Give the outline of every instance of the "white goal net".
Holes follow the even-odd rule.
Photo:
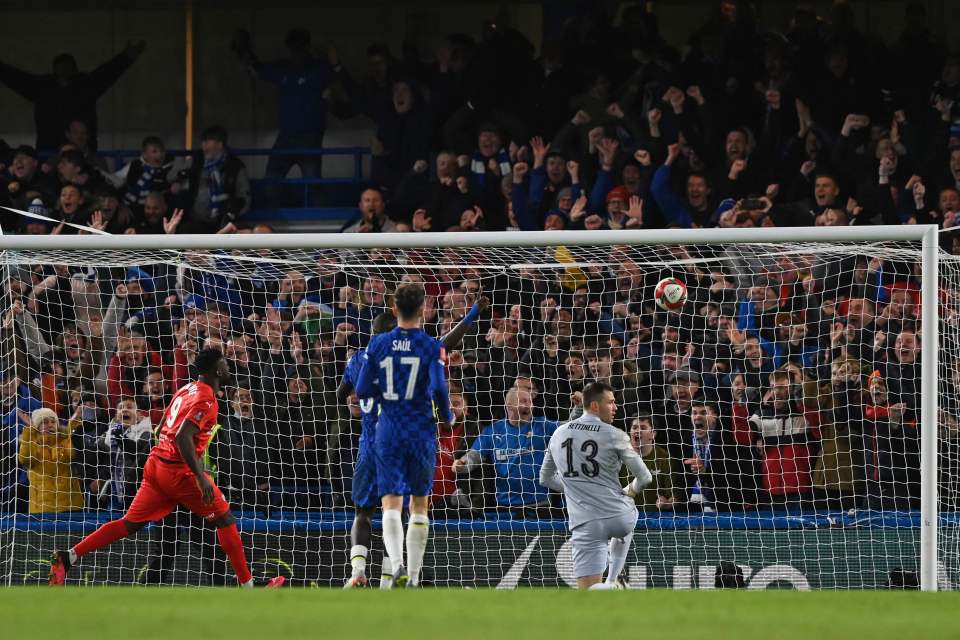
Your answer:
[[[335,394],[349,357],[368,342],[374,318],[391,306],[391,291],[402,281],[422,281],[427,293],[425,331],[445,337],[483,296],[492,304],[447,350],[447,373],[457,425],[440,434],[423,584],[441,586],[560,586],[574,583],[563,498],[537,484],[539,468],[550,432],[579,411],[579,391],[591,380],[614,386],[618,421],[653,473],[655,481],[636,499],[640,517],[626,571],[631,587],[714,588],[719,565],[737,568],[749,588],[870,588],[913,584],[920,572],[921,434],[938,437],[939,585],[949,589],[960,580],[956,512],[960,483],[960,273],[953,257],[939,256],[939,415],[936,425],[921,425],[922,272],[920,242],[649,245],[267,250],[6,250],[2,255],[0,344],[0,576],[8,585],[43,582],[51,550],[68,548],[100,524],[121,516],[137,489],[165,405],[178,387],[195,378],[192,361],[200,348],[217,346],[228,358],[234,378],[219,400],[220,420],[204,462],[231,504],[255,575],[280,571],[295,585],[341,586],[349,574],[352,480],[360,432],[360,407],[354,395],[342,404]],[[97,584],[234,584],[233,573],[207,523],[179,508],[167,518],[82,559],[67,581]],[[679,311],[660,311],[653,302],[654,285],[669,275],[685,282],[689,298]],[[376,578],[383,548],[375,515],[370,574]],[[470,451],[468,472],[454,473],[451,465]]]

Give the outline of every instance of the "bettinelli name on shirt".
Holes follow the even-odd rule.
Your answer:
[[[566,428],[573,430],[579,430],[595,432],[599,432],[601,428],[599,425],[595,425],[578,423],[570,424]]]

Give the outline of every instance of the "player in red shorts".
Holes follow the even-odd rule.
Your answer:
[[[173,397],[164,415],[158,443],[154,446],[144,467],[143,482],[123,518],[104,524],[68,551],[57,551],[53,554],[49,576],[49,585],[63,585],[70,567],[82,556],[138,531],[149,522],[163,519],[179,504],[205,519],[216,528],[219,543],[232,564],[241,587],[254,586],[233,514],[221,491],[204,471],[200,460],[208,444],[218,417],[217,391],[231,379],[228,363],[218,349],[204,349],[196,356],[195,365],[199,373],[198,381],[182,386]],[[286,578],[279,576],[263,583],[263,586],[273,587],[282,585]]]

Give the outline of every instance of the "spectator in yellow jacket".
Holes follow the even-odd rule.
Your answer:
[[[32,412],[31,424],[24,429],[19,446],[19,462],[27,471],[29,482],[29,513],[51,513],[83,509],[84,504],[80,483],[73,475],[71,465],[74,452],[69,431],[61,427],[60,422],[54,411],[46,407]]]

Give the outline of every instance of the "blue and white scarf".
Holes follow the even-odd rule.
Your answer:
[[[207,183],[210,197],[209,206],[209,212],[210,218],[216,218],[220,216],[222,207],[229,197],[224,190],[224,183],[223,168],[226,158],[226,154],[224,154],[214,160],[206,161],[204,165],[204,170],[207,174]]]
[[[705,470],[709,468],[710,458],[710,451],[712,436],[712,432],[708,434],[707,439],[703,441],[696,437],[696,432],[694,431],[691,438],[694,454],[695,456],[700,458],[704,465]]]
[[[706,441],[698,440],[695,430],[691,435],[691,438],[694,453],[703,463],[705,473],[710,468],[710,450],[712,438],[712,432],[708,433]],[[712,497],[708,488],[704,487],[698,477],[694,485],[691,489],[691,502],[697,502],[706,505],[712,502]],[[694,496],[700,496],[695,499]]]
[[[482,189],[485,185],[487,170],[487,165],[490,159],[483,157],[479,151],[473,155],[471,163],[471,171],[474,175],[474,180]],[[510,174],[512,170],[508,154],[505,149],[501,148],[495,156],[500,168],[500,175],[503,176]]]
[[[141,173],[133,189],[124,194],[124,200],[126,204],[131,205],[137,204],[141,205],[144,204],[146,198],[152,189],[152,183],[154,175],[158,168],[154,167],[146,162],[141,155],[140,161],[142,166]]]

